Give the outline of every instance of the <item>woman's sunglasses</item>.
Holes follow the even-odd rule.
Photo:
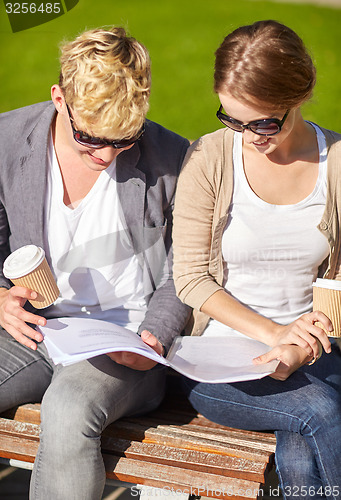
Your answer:
[[[237,132],[242,132],[245,130],[250,130],[254,133],[258,135],[270,136],[278,134],[281,130],[290,110],[287,110],[284,116],[281,120],[274,118],[255,120],[245,124],[229,116],[222,112],[223,109],[222,104],[216,114],[219,120],[226,126]]]
[[[73,133],[74,140],[78,143],[83,146],[90,147],[96,149],[100,149],[107,146],[111,146],[116,149],[120,149],[125,148],[135,143],[139,139],[140,139],[144,132],[144,125],[141,129],[134,137],[128,139],[124,139],[111,141],[104,139],[93,137],[80,130],[76,130],[74,126],[74,119],[72,118],[70,110],[68,105],[66,104],[67,109]]]

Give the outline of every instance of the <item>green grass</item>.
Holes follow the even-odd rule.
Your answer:
[[[66,14],[43,25],[13,34],[2,3],[0,7],[0,41],[1,45],[0,64],[0,112],[5,111],[50,98],[50,86],[58,80],[58,46],[61,40],[70,39],[85,29],[112,24],[125,26],[130,33],[146,45],[151,54],[153,82],[149,118],[192,139],[220,127],[215,115],[219,100],[212,90],[214,51],[228,32],[240,25],[263,19],[275,19],[288,25],[299,33],[312,53],[318,70],[318,81],[313,100],[305,106],[305,117],[327,127],[341,132],[341,78],[339,74],[341,63],[341,10],[306,4],[290,4],[253,0],[132,0],[119,2],[112,0],[79,0],[78,4]]]

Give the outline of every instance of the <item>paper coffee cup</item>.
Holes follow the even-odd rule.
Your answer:
[[[3,271],[6,278],[10,279],[14,285],[26,287],[38,293],[37,299],[28,301],[36,308],[40,309],[48,307],[56,300],[60,293],[48,264],[46,260],[45,253],[43,249],[34,245],[27,245],[18,249],[8,256],[4,263]]]
[[[323,312],[332,322],[334,330],[331,332],[325,330],[319,321],[315,324],[324,329],[329,337],[341,338],[341,281],[337,280],[323,279],[318,278],[313,284],[313,310]]]

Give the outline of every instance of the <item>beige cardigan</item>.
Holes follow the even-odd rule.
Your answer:
[[[201,335],[209,319],[207,315],[199,311],[204,302],[217,291],[223,289],[223,264],[221,244],[223,231],[227,222],[233,189],[233,167],[232,158],[233,132],[225,127],[203,137],[191,145],[187,153],[177,187],[175,202],[173,236],[174,260],[174,280],[177,293],[182,301],[194,308],[194,321],[189,328],[191,335]],[[330,278],[341,279],[340,260],[341,183],[341,135],[322,128],[326,137],[328,149],[328,181],[326,207],[321,221],[318,227],[328,240],[330,248],[329,258],[321,265],[319,276]]]

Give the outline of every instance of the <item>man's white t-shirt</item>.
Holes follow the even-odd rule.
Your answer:
[[[224,264],[224,287],[229,294],[258,313],[280,324],[289,324],[303,314],[312,311],[312,282],[316,279],[319,266],[329,254],[329,247],[326,239],[317,228],[325,208],[327,180],[327,153],[325,137],[320,129],[315,126],[319,148],[320,157],[318,178],[314,189],[308,197],[296,204],[288,205],[272,205],[259,198],[252,190],[245,175],[242,158],[242,134],[235,133],[233,154],[234,170],[234,189],[229,218],[222,239],[222,249]],[[211,320],[203,335],[229,335],[238,336],[243,335],[215,320]]]
[[[116,161],[103,171],[90,191],[74,209],[63,204],[64,189],[60,170],[51,138],[49,150],[49,169],[45,203],[44,226],[44,243],[60,292],[60,297],[46,312],[46,317],[55,317],[68,316],[83,317],[87,316],[112,322],[136,331],[145,314],[146,306],[143,290],[142,271],[129,240],[121,207],[116,188]]]

